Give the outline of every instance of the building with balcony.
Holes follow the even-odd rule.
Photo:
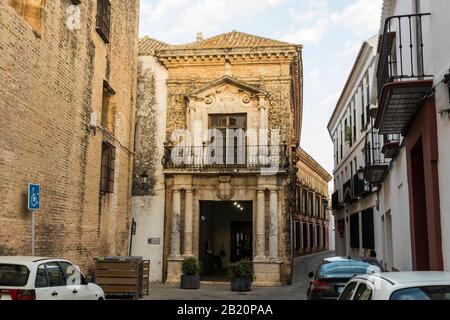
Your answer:
[[[300,148],[297,153],[299,159],[298,164],[297,180],[295,196],[295,210],[293,216],[293,242],[294,252],[296,256],[305,255],[326,250],[330,250],[330,236],[333,230],[330,230],[329,182],[332,181],[332,176],[304,150]]]
[[[132,255],[140,255],[154,260],[160,271],[152,276],[154,280],[177,283],[180,279],[182,262],[185,258],[195,256],[203,265],[202,276],[204,280],[226,280],[226,270],[231,263],[244,259],[251,259],[255,265],[256,285],[278,285],[290,282],[292,265],[291,226],[297,150],[300,139],[302,112],[302,50],[301,46],[234,31],[205,39],[199,33],[196,42],[183,45],[170,45],[145,37],[140,42],[140,73],[139,77],[135,169],[133,187],[133,213],[136,224],[136,234],[133,240]]]
[[[380,226],[375,224],[378,213],[378,205],[377,194],[380,184],[385,178],[390,166],[388,155],[383,155],[384,137],[380,135],[374,125],[373,113],[376,106],[371,99],[374,88],[374,76],[376,69],[376,61],[378,37],[376,36],[363,43],[346,84],[328,125],[328,129],[334,144],[334,189],[331,206],[334,216],[336,253],[342,256],[363,256],[379,249],[375,240],[375,232]]]
[[[389,137],[383,148],[384,154],[396,154],[400,155],[392,162],[391,176],[396,177],[391,181],[384,181],[380,196],[380,208],[384,226],[382,238],[383,248],[382,257],[393,269],[410,270],[450,270],[450,239],[448,214],[450,210],[448,174],[450,173],[448,162],[450,154],[447,139],[450,133],[449,108],[450,57],[442,53],[450,49],[450,41],[443,30],[448,29],[449,23],[447,15],[450,9],[450,2],[441,0],[401,1],[384,0],[383,5],[383,15],[381,24],[377,71],[377,97],[379,106],[376,113],[375,126],[380,133]],[[403,227],[392,225],[390,221],[400,217]],[[399,141],[391,142],[392,135],[402,136]],[[404,242],[401,248],[395,248],[399,240]],[[409,234],[409,238],[397,238],[403,234]],[[394,196],[397,191],[401,193],[400,197]]]

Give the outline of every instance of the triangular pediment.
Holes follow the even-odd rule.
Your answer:
[[[225,76],[218,79],[194,91],[187,95],[188,98],[195,97],[199,96],[208,92],[215,88],[219,87],[223,85],[228,84],[234,86],[243,90],[251,94],[259,95],[263,95],[268,97],[271,95],[267,91],[245,82],[229,76]]]

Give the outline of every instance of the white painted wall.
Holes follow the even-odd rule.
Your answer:
[[[329,250],[331,251],[335,251],[336,249],[336,245],[335,240],[336,242],[335,233],[336,233],[335,228],[336,228],[335,223],[334,217],[331,215],[330,214],[329,225],[329,236],[328,234],[329,242]]]
[[[449,35],[450,21],[448,16],[450,12],[450,1],[446,0],[433,0],[431,3],[431,13],[432,11],[431,25],[433,37],[433,56],[431,60],[433,64],[434,80],[436,86],[436,108],[438,113],[437,118],[437,123],[439,155],[438,171],[439,169],[441,224],[444,265],[445,271],[450,271],[450,173],[450,145],[449,141],[450,135],[450,118],[446,115],[442,117],[439,112],[450,108],[448,89],[442,81],[445,74],[449,72],[450,66],[450,39]]]
[[[386,249],[384,248],[382,239],[384,234],[381,222],[381,217],[390,210],[392,217],[392,235],[393,257],[393,266],[389,266],[401,271],[408,271],[412,270],[412,262],[411,241],[408,185],[406,157],[406,150],[403,148],[394,163],[390,172],[386,178],[380,191],[380,213],[377,218],[378,230],[377,243],[379,259],[386,261]]]
[[[137,256],[141,256],[150,261],[150,282],[162,282],[163,253],[164,235],[165,193],[165,189],[163,169],[160,161],[157,161],[156,175],[157,179],[154,196],[136,197],[132,197],[132,214],[137,224],[136,234],[133,239],[132,250],[132,255]],[[155,57],[147,56],[142,56],[138,59],[143,65],[143,67],[152,71],[155,77],[156,109],[158,119],[157,142],[158,149],[154,151],[158,153],[157,159],[162,159],[164,151],[163,145],[165,141],[166,123],[167,90],[166,81],[168,77],[168,71],[159,63]],[[161,240],[159,245],[152,245],[147,243],[149,238],[158,238]]]

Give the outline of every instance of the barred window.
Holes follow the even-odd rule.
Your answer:
[[[101,173],[100,190],[103,193],[114,193],[114,186],[115,164],[116,151],[115,147],[108,143],[104,142],[102,145]]]
[[[109,43],[110,35],[111,12],[111,5],[109,0],[98,0],[97,3],[97,14],[96,29],[99,34],[105,42],[105,43]]]

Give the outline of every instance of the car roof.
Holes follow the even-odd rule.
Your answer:
[[[355,261],[372,262],[370,261],[377,262],[377,260],[373,258],[367,258],[349,257],[330,257],[324,259],[324,262],[331,262],[329,263],[336,262]]]
[[[65,260],[63,259],[57,259],[46,257],[41,257],[21,256],[0,256],[0,263],[7,264],[30,264],[35,263],[40,261],[51,260]]]
[[[375,280],[378,278],[382,279],[388,282],[392,285],[415,284],[422,283],[420,284],[435,283],[448,283],[450,286],[450,272],[439,272],[426,271],[422,272],[389,272],[376,274],[366,275],[360,275],[355,278],[368,280],[370,281]]]

